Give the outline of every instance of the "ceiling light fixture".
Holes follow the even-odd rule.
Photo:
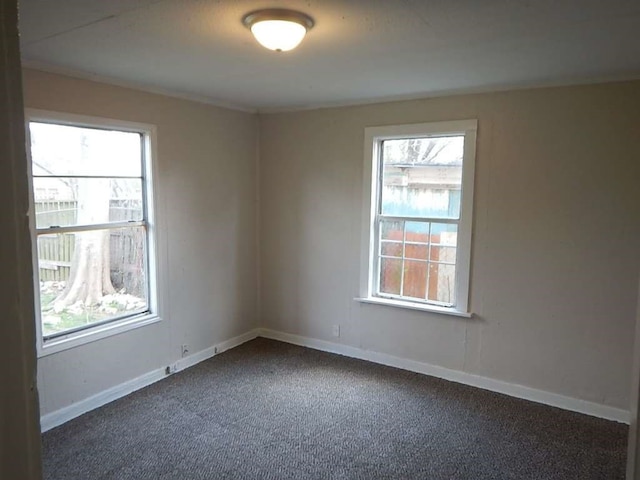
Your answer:
[[[268,49],[281,52],[291,50],[298,46],[306,34],[314,25],[313,19],[304,13],[285,9],[266,9],[252,12],[244,16],[242,20],[243,24],[250,29],[257,41],[262,45]]]

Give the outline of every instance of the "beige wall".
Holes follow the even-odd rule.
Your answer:
[[[640,109],[640,82],[463,96],[260,116],[261,159],[260,173],[261,312],[264,326],[277,330],[332,341],[619,408],[628,409],[637,290],[640,199],[640,144],[638,140],[637,113]],[[473,118],[479,120],[470,302],[475,318],[467,319],[357,303],[361,229],[363,144],[365,127]],[[331,337],[331,324],[341,324],[340,339]]]
[[[42,413],[47,414],[177,360],[184,342],[194,353],[260,325],[277,330],[341,343],[623,409],[629,407],[629,387],[635,314],[638,254],[640,194],[636,186],[640,150],[633,121],[640,104],[640,82],[452,97],[258,116],[32,70],[24,70],[25,103],[27,107],[114,118],[158,125],[158,189],[161,253],[166,263],[165,321],[40,359],[39,368]],[[357,303],[361,230],[363,143],[365,126],[463,119],[479,119],[471,301],[473,320]],[[259,241],[261,305],[258,313],[256,237]],[[255,178],[258,126],[260,138],[260,178]],[[256,231],[257,181],[260,187],[260,232]],[[341,324],[341,338],[331,337],[331,325]]]
[[[42,414],[46,414],[169,364],[181,357],[180,344],[188,344],[192,354],[257,327],[256,260],[256,179],[257,119],[255,115],[27,69],[24,73],[25,107],[126,120],[157,125],[158,142],[156,175],[160,257],[166,266],[164,278],[165,290],[160,293],[164,308],[164,321],[59,353],[41,358],[38,363]]]

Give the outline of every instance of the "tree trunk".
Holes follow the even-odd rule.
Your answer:
[[[70,277],[64,290],[55,303],[57,308],[62,308],[81,301],[86,305],[94,305],[98,303],[103,295],[115,292],[110,279],[109,230],[97,230],[95,231],[76,233],[75,248],[72,263]]]
[[[75,233],[75,248],[72,260],[70,276],[65,288],[55,302],[56,309],[60,309],[81,301],[86,305],[96,305],[104,295],[115,293],[110,277],[110,234],[108,230],[95,230]],[[109,221],[110,180],[106,179],[78,179],[77,210],[77,224],[82,225],[90,224],[105,223]],[[90,152],[88,146],[90,140],[83,134],[82,139],[83,161],[92,162],[103,160],[96,156],[94,152]]]

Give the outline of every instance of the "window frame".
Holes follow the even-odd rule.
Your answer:
[[[477,130],[477,119],[370,127],[365,128],[363,179],[363,197],[359,296],[355,299],[362,302],[468,317],[472,316],[469,303],[470,276],[471,270],[471,252]],[[455,304],[451,306],[444,306],[407,297],[396,298],[377,294],[378,268],[378,231],[382,178],[381,172],[382,154],[382,142],[386,140],[447,136],[464,136],[464,142],[460,210],[460,216],[457,221],[458,231],[455,273]],[[425,217],[422,221],[430,221]],[[407,217],[408,222],[413,217]]]
[[[156,208],[157,198],[155,167],[156,161],[156,129],[155,125],[106,118],[35,109],[25,109],[25,119],[27,162],[27,169],[29,180],[29,204],[28,217],[32,246],[32,261],[34,292],[36,331],[37,336],[36,349],[39,358],[161,321],[162,306],[160,300],[161,283],[159,263],[157,212]],[[146,257],[145,262],[147,281],[147,310],[139,313],[105,322],[98,322],[94,325],[78,330],[71,330],[48,340],[44,339],[41,316],[38,247],[38,230],[36,226],[34,184],[34,178],[32,168],[30,122],[47,123],[66,126],[92,128],[137,133],[141,134],[143,212],[143,220],[131,225],[144,225],[146,232]],[[78,231],[99,229],[100,225],[85,227],[72,228]]]

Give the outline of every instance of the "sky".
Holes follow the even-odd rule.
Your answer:
[[[30,122],[30,128],[32,161],[34,165],[34,175],[51,175],[63,176],[71,174],[81,175],[128,176],[141,177],[141,136],[137,133],[105,130],[53,124]]]

